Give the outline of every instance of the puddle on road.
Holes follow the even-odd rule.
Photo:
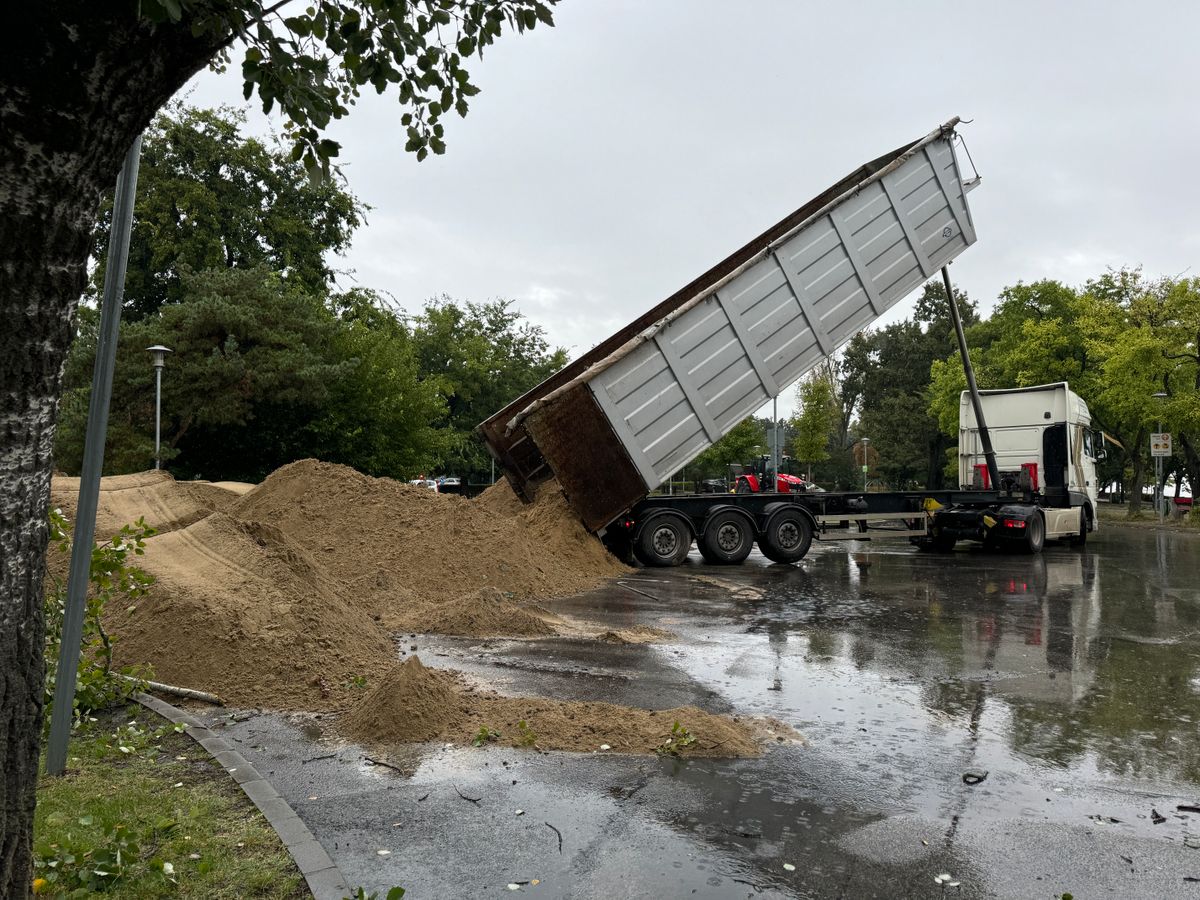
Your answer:
[[[658,615],[687,613],[679,643],[659,649],[690,678],[726,700],[739,712],[781,718],[807,736],[814,752],[805,765],[827,766],[832,797],[939,817],[962,792],[954,771],[982,770],[996,773],[974,792],[994,815],[1029,814],[1072,822],[1080,817],[1070,798],[1083,787],[1133,791],[1131,795],[1200,795],[1200,578],[1200,541],[1184,535],[1113,530],[1084,550],[1054,546],[1034,557],[962,549],[951,556],[916,553],[904,545],[817,547],[800,567],[757,565],[719,571],[696,563],[656,576],[654,590],[633,598],[612,589],[570,602],[572,609],[655,622]],[[762,596],[755,600],[714,589],[716,583],[736,580]],[[1137,799],[1126,813],[1149,823],[1148,809]]]

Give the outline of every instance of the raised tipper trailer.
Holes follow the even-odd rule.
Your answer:
[[[694,539],[710,563],[740,563],[755,542],[772,561],[793,563],[806,553],[812,539],[902,537],[933,549],[949,549],[960,539],[1001,540],[1039,551],[1046,534],[1039,489],[994,475],[987,486],[967,482],[963,491],[921,492],[648,496],[653,490],[769,400],[775,397],[941,269],[949,295],[947,265],[977,239],[966,195],[981,181],[973,166],[967,179],[956,151],[958,117],[919,139],[866,163],[633,322],[479,425],[479,431],[516,492],[529,501],[539,483],[554,476],[582,521],[619,553],[631,550],[647,565],[674,565],[685,559]],[[977,429],[987,450],[987,427]]]
[[[928,134],[861,166],[658,305],[481,424],[478,429],[517,493],[529,500],[536,483],[554,476],[587,527],[599,532],[763,404],[779,394],[976,241],[966,194],[980,178],[965,178],[955,148],[956,117]]]

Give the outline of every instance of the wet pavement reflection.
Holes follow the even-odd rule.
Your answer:
[[[774,566],[756,555],[740,568],[714,568],[694,557],[677,570],[643,570],[591,594],[547,604],[556,612],[619,627],[654,624],[677,635],[658,645],[616,645],[564,638],[533,641],[420,638],[425,663],[459,669],[501,691],[663,708],[691,703],[714,712],[772,716],[797,728],[807,740],[745,761],[686,761],[446,747],[409,749],[410,778],[365,765],[359,748],[334,743],[334,758],[305,763],[323,751],[312,722],[263,715],[225,725],[234,738],[262,748],[261,764],[355,885],[409,887],[416,897],[483,897],[519,891],[545,897],[794,897],[1093,896],[1199,896],[1200,850],[1200,704],[1200,538],[1187,534],[1108,528],[1082,549],[1053,546],[1033,557],[969,550],[935,556],[898,544],[818,545],[798,567]],[[466,785],[485,801],[465,804],[449,787]],[[944,872],[957,886],[935,881]]]

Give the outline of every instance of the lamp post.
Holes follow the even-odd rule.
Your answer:
[[[1155,454],[1155,465],[1156,477],[1154,494],[1156,511],[1161,525],[1163,520],[1162,473],[1162,456]],[[1163,391],[1158,391],[1152,395],[1154,399],[1161,401],[1166,399],[1169,395]],[[1157,424],[1157,433],[1162,434],[1161,413],[1161,403],[1158,407],[1159,411],[1159,418]]]
[[[869,451],[869,438],[864,437],[861,439],[862,449],[862,467],[864,491],[865,493],[868,489]]]
[[[167,353],[174,352],[169,348],[162,345],[155,345],[145,349],[152,354],[156,377],[155,435],[155,470],[159,470],[161,466],[160,448],[161,444],[161,386],[162,372],[165,365],[165,358]]]

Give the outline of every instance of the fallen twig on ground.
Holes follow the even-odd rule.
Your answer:
[[[403,775],[404,771],[400,768],[392,764],[363,755],[362,759],[370,764],[387,768]]]
[[[459,797],[469,802],[475,803],[477,804],[481,801],[482,797],[476,798],[472,798],[463,794],[457,787],[456,785],[452,785],[455,791]]]
[[[338,753],[330,753],[316,756],[301,760],[301,765],[306,764],[311,762],[333,758],[337,757]]]
[[[556,833],[558,840],[558,850],[561,855],[562,853],[563,841],[563,837],[560,831],[548,821],[543,823]]]

